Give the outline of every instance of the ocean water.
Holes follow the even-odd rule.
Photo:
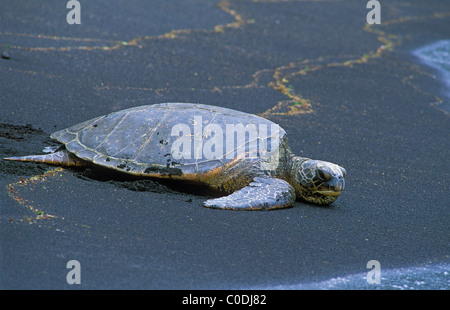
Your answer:
[[[271,286],[258,286],[251,289],[262,290],[266,289],[273,290],[450,290],[450,263],[443,263],[441,264],[433,264],[422,266],[406,268],[390,269],[384,270],[380,269],[380,284],[369,284],[367,280],[368,273],[352,274],[340,277],[333,278],[318,282],[291,284],[283,284]]]
[[[447,98],[443,104],[443,108],[450,113],[450,46],[450,40],[441,40],[420,48],[413,51],[413,54],[419,58],[422,62],[440,72],[440,78],[441,78],[445,88],[444,93]]]

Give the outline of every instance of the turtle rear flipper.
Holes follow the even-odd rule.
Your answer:
[[[290,207],[295,203],[296,196],[294,188],[287,182],[283,180],[275,178],[269,178],[255,177],[253,182],[247,186],[227,196],[214,199],[210,199],[204,202],[204,206],[210,208],[236,210],[270,210]]]
[[[50,164],[64,166],[86,166],[86,162],[78,158],[66,150],[57,151],[57,152],[41,155],[31,155],[19,157],[14,157],[4,158],[4,160],[18,161],[35,162],[45,163]]]

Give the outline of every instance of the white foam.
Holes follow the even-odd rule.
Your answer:
[[[440,40],[429,45],[425,46],[413,51],[413,54],[421,59],[424,63],[433,68],[437,70],[441,73],[441,77],[446,87],[445,94],[450,99],[450,40]],[[448,105],[447,108],[450,108]]]
[[[450,264],[436,264],[405,268],[391,269],[381,270],[381,279],[380,284],[370,284],[366,281],[367,272],[347,275],[340,277],[331,278],[327,280],[316,282],[286,284],[266,285],[249,288],[257,290],[349,290],[440,290],[446,290],[450,289]]]

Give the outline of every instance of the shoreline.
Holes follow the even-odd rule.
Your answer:
[[[247,288],[233,288],[236,289],[262,290],[359,290],[447,290],[450,288],[449,277],[450,265],[447,258],[447,262],[422,264],[417,266],[403,267],[385,270],[381,268],[379,282],[372,282],[368,281],[370,268],[366,273],[353,273],[313,282],[302,282],[295,284],[279,284],[264,286],[258,286]]]
[[[443,40],[438,40],[423,46],[414,49],[411,53],[418,58],[418,63],[431,69],[437,73],[438,77],[438,83],[443,85],[441,91],[446,98],[443,101],[442,108],[446,113],[450,113],[450,72],[442,68],[442,65],[440,66],[435,63],[436,59],[433,59],[425,55],[426,52],[435,51],[439,47],[446,46],[450,54],[450,50],[450,40],[441,39]],[[450,61],[446,63],[450,67]],[[450,60],[450,55],[449,53],[449,58]]]

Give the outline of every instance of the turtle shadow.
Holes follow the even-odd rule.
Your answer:
[[[201,185],[184,181],[177,180],[142,177],[132,175],[122,172],[96,166],[92,166],[85,168],[73,168],[75,176],[83,180],[107,183],[120,188],[138,192],[149,192],[167,194],[191,196],[210,197],[219,197],[224,195],[220,193]]]

